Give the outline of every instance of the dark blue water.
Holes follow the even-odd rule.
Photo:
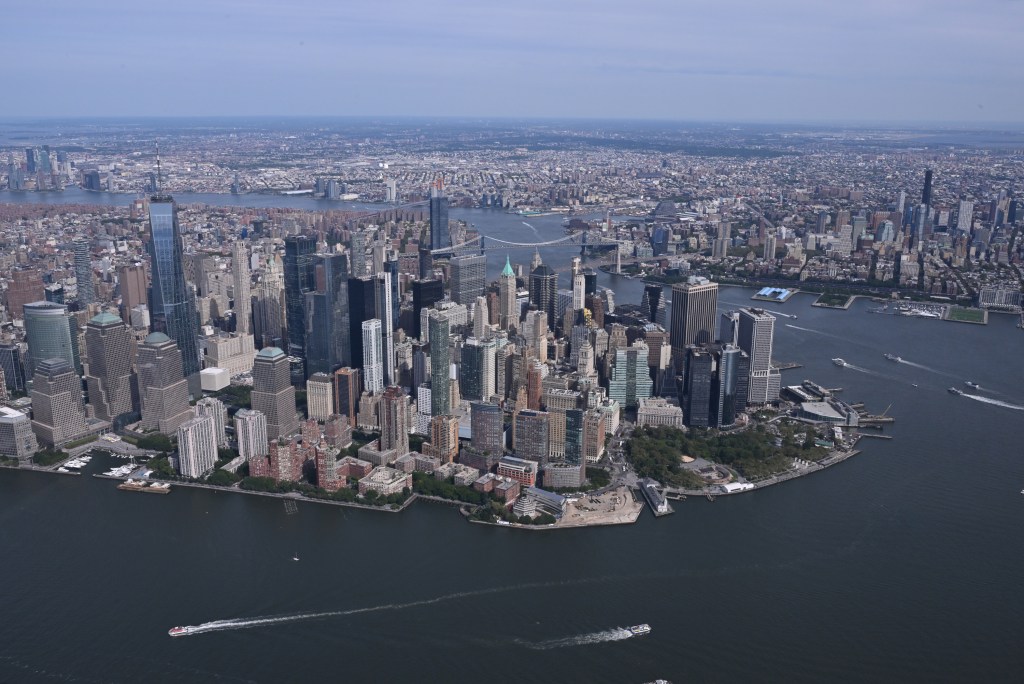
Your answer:
[[[787,384],[807,379],[844,388],[843,397],[896,416],[892,441],[864,439],[863,453],[829,470],[746,495],[678,503],[675,515],[656,520],[646,513],[635,526],[530,532],[471,525],[446,506],[418,503],[399,515],[304,504],[290,517],[278,500],[180,489],[165,497],[119,491],[109,481],[0,470],[0,682],[393,681],[597,682],[690,681],[1019,681],[1023,665],[1021,570],[1024,565],[1024,409],[1024,334],[1010,317],[993,316],[987,327],[869,314],[873,304],[859,300],[848,312],[811,308],[811,296],[800,295],[774,309],[800,317],[777,320],[775,358],[805,365],[782,375]],[[214,631],[178,640],[166,636],[171,625],[366,609],[358,612]],[[601,275],[622,302],[638,302],[642,283]],[[480,212],[478,224],[512,235],[516,216]],[[722,307],[748,303],[751,290],[721,288]],[[652,634],[623,640],[615,628],[649,621]],[[945,387],[979,382],[978,399],[952,396]],[[909,364],[885,361],[883,352],[899,353]],[[829,361],[838,355],[855,366],[841,369]],[[486,214],[504,223],[483,225]]]

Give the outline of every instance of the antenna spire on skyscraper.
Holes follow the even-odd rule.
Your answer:
[[[157,141],[156,146],[156,156],[157,178],[155,190],[158,195],[161,192],[162,186],[162,180],[160,160],[159,144]]]

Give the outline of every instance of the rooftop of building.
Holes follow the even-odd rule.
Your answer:
[[[157,345],[171,342],[171,339],[165,333],[159,332],[153,332],[146,337],[143,344],[152,345]]]
[[[124,323],[120,317],[108,312],[103,312],[90,319],[89,323],[99,325],[110,325]]]
[[[265,347],[256,354],[257,358],[264,358],[273,359],[284,355],[283,350],[277,347]]]

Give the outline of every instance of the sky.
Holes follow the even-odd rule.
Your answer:
[[[0,15],[0,35],[5,65],[0,74],[0,117],[289,115],[294,116],[418,116],[637,119],[775,122],[1021,122],[1024,109],[1023,0],[566,0],[466,1],[347,0],[170,0],[165,2],[50,0],[6,4]]]

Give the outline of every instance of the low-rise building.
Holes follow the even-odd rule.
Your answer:
[[[682,408],[671,404],[664,398],[639,398],[638,402],[639,406],[638,411],[637,426],[666,426],[678,428],[682,428],[684,418]]]
[[[372,490],[377,492],[381,496],[388,496],[402,493],[403,489],[412,489],[412,475],[386,466],[378,466],[367,475],[359,480],[359,494],[363,495]]]
[[[501,476],[518,482],[524,487],[532,487],[536,485],[537,478],[539,470],[539,463],[535,461],[513,457],[504,457],[498,463],[497,470],[497,474]]]

